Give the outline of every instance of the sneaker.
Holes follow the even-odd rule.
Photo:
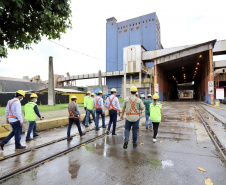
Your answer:
[[[108,136],[110,132],[108,129],[106,133]]]
[[[30,141],[34,139],[30,138],[28,139],[26,139],[26,141]]]
[[[33,137],[38,137],[39,135],[40,134],[37,134],[33,135]]]
[[[125,149],[127,149],[128,143],[128,141],[125,141],[123,147]]]
[[[136,148],[137,146],[137,144],[133,144],[133,148]]]
[[[116,136],[118,135],[115,133],[111,135]]]
[[[157,140],[158,139],[154,139],[153,137],[153,142],[154,144]]]
[[[73,139],[73,137],[67,137],[67,141],[69,141]]]
[[[22,146],[14,148],[17,150],[21,150],[26,149],[26,146]]]
[[[92,122],[89,122],[90,125]]]
[[[103,127],[102,125],[102,128],[106,128],[106,126]]]
[[[0,143],[0,146],[3,151],[4,149],[4,144]]]
[[[89,125],[85,125],[85,127],[89,127]]]
[[[97,131],[101,129],[98,128],[94,130],[96,130]]]

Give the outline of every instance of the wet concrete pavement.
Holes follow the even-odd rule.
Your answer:
[[[204,184],[206,178],[211,178],[214,184],[225,184],[226,178],[226,170],[225,165],[220,159],[219,155],[206,132],[199,117],[195,111],[194,106],[194,102],[189,103],[187,102],[164,103],[163,115],[164,114],[162,123],[160,124],[157,143],[152,143],[152,136],[153,132],[147,131],[144,126],[140,126],[138,141],[138,148],[132,148],[131,136],[127,151],[122,148],[123,142],[124,129],[119,129],[116,136],[106,136],[71,152],[61,157],[55,159],[41,166],[7,181],[3,184],[79,184],[91,184],[95,185],[108,184],[129,184],[133,185],[142,184],[160,185],[165,184]],[[51,152],[55,152],[55,148],[62,149],[80,142],[80,138],[76,138],[69,143],[65,141],[61,143],[59,147],[52,147]],[[41,154],[46,155],[47,151],[41,150],[29,153],[27,159],[38,159]],[[87,139],[103,132],[101,129],[99,132],[92,131],[82,138],[83,142]],[[16,169],[20,164],[19,159],[17,161],[9,160],[7,165],[14,165]],[[208,172],[203,172],[197,169],[199,167],[203,168]],[[117,125],[123,125],[125,121],[121,121]],[[19,158],[25,158],[24,155]]]

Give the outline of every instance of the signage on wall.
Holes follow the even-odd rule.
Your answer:
[[[217,88],[216,91],[216,99],[224,99],[224,88]]]
[[[159,94],[157,93],[159,93],[159,85],[157,84],[155,84],[155,93]]]
[[[214,94],[214,85],[213,81],[208,81],[208,93],[210,94]]]

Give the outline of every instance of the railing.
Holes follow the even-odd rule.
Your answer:
[[[153,72],[152,68],[147,67],[142,65],[141,68],[143,70],[150,74],[153,74]]]

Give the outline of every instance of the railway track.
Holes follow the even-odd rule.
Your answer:
[[[56,158],[66,154],[74,150],[79,148],[85,144],[87,144],[93,142],[98,139],[102,138],[107,135],[108,135],[107,133],[103,133],[103,134],[97,136],[85,141],[78,144],[67,149],[56,153],[52,155],[38,161],[22,167],[7,174],[0,177],[0,183],[4,182],[13,177],[21,174],[30,170],[46,163]],[[47,146],[52,144],[56,142],[53,141],[33,148],[35,149]],[[9,155],[8,157],[9,159],[9,156],[14,157],[31,151],[31,149],[13,155]],[[119,129],[124,127],[124,125],[116,127],[116,130],[120,130]],[[67,138],[60,138],[62,139],[58,139],[58,141],[62,141],[66,139]],[[96,129],[91,129],[88,131],[87,132],[95,130]],[[119,122],[118,120],[117,122]]]
[[[199,110],[196,106],[195,108],[199,116],[202,121],[205,128],[208,134],[216,148],[219,152],[221,155],[224,162],[226,162],[226,148],[224,148],[224,147],[219,140],[217,136],[211,128],[211,127],[206,120],[202,114],[201,112],[200,114],[200,108]],[[200,105],[201,108],[209,114],[215,118],[215,120],[221,123],[223,123],[223,122],[218,119],[203,107]],[[226,125],[224,124],[223,125],[226,127]]]

